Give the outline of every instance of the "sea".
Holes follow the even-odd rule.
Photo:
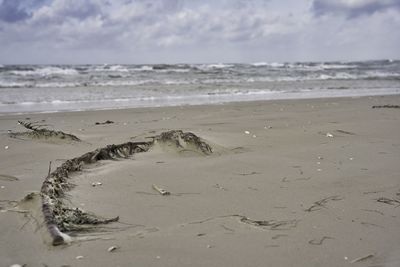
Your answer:
[[[0,65],[0,114],[21,113],[30,113],[93,110],[207,104],[261,100],[339,97],[347,96],[356,97],[363,96],[400,94],[400,60],[377,60],[375,61],[340,62],[302,62],[282,63],[260,62],[248,64],[221,63],[213,64],[162,64],[128,65],[112,64],[90,65]]]

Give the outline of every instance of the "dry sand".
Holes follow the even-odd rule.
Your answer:
[[[16,264],[31,266],[281,266],[400,266],[400,206],[400,157],[400,109],[372,109],[372,105],[399,104],[400,96],[371,97],[251,102],[204,106],[195,106],[42,114],[8,115],[0,116],[0,251],[1,267]],[[31,192],[38,192],[48,171],[49,160],[53,162],[53,168],[66,160],[106,145],[141,140],[169,129],[180,129],[197,134],[213,146],[214,154],[207,157],[195,152],[157,148],[125,160],[99,162],[70,178],[77,186],[69,192],[71,205],[107,217],[120,216],[120,222],[105,226],[93,232],[76,234],[71,245],[54,247],[50,245],[40,212],[40,203],[35,199],[17,203]],[[79,143],[55,139],[48,140],[32,139],[27,136],[9,137],[7,131],[17,132],[25,130],[15,122],[27,119],[32,122],[41,121],[58,130],[74,134],[84,141]],[[153,183],[171,192],[170,196],[162,196],[152,189]],[[111,119],[114,124],[94,125]],[[116,250],[108,253],[110,246],[118,246]],[[380,197],[394,202],[379,202]],[[103,183],[97,187],[91,184],[97,182]]]

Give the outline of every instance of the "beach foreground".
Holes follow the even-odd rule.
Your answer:
[[[400,95],[351,98],[336,98],[248,102],[213,105],[59,113],[14,115],[0,116],[0,222],[0,256],[2,267],[17,264],[31,266],[400,266],[400,252],[400,109],[371,107],[400,104]],[[194,151],[157,147],[126,160],[100,161],[69,178],[75,186],[69,193],[68,200],[71,205],[107,218],[120,216],[119,222],[105,225],[86,233],[73,233],[71,245],[52,246],[41,215],[39,196],[34,194],[29,200],[22,201],[30,192],[39,192],[51,162],[53,170],[67,160],[110,144],[139,141],[171,129],[193,132],[213,146],[213,154],[206,156]],[[82,142],[56,138],[44,139],[21,134],[11,138],[8,132],[14,133],[27,131],[17,124],[18,120],[33,122],[76,135]],[[154,190],[153,185],[166,189],[172,194],[163,196]],[[114,123],[103,124],[107,119]]]

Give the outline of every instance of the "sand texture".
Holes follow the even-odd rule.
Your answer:
[[[248,102],[205,106],[193,106],[40,114],[8,115],[0,116],[0,267],[15,264],[33,266],[317,266],[400,266],[400,109],[392,107],[400,103],[400,96],[379,96],[373,97]],[[53,171],[67,161],[108,145],[130,142],[149,142],[150,138],[170,130],[179,130],[196,134],[211,146],[213,153],[204,153],[194,146],[180,146],[170,142],[157,142],[148,151],[110,160],[97,160],[69,174],[68,182],[71,186],[62,198],[68,206],[104,218],[119,218],[118,222],[88,226],[78,231],[65,231],[71,238],[66,245],[53,246],[43,217],[40,190],[49,172],[49,161]],[[58,132],[43,137],[23,127],[18,120]],[[79,141],[64,137],[70,135],[76,136]]]

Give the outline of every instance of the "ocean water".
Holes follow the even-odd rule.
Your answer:
[[[126,65],[109,64],[99,65],[0,65],[0,113],[50,112],[80,110],[126,108],[221,103],[239,101],[326,97],[400,94],[400,60],[382,60],[378,61],[348,62],[319,62],[273,63],[260,62],[251,64],[186,64]]]

